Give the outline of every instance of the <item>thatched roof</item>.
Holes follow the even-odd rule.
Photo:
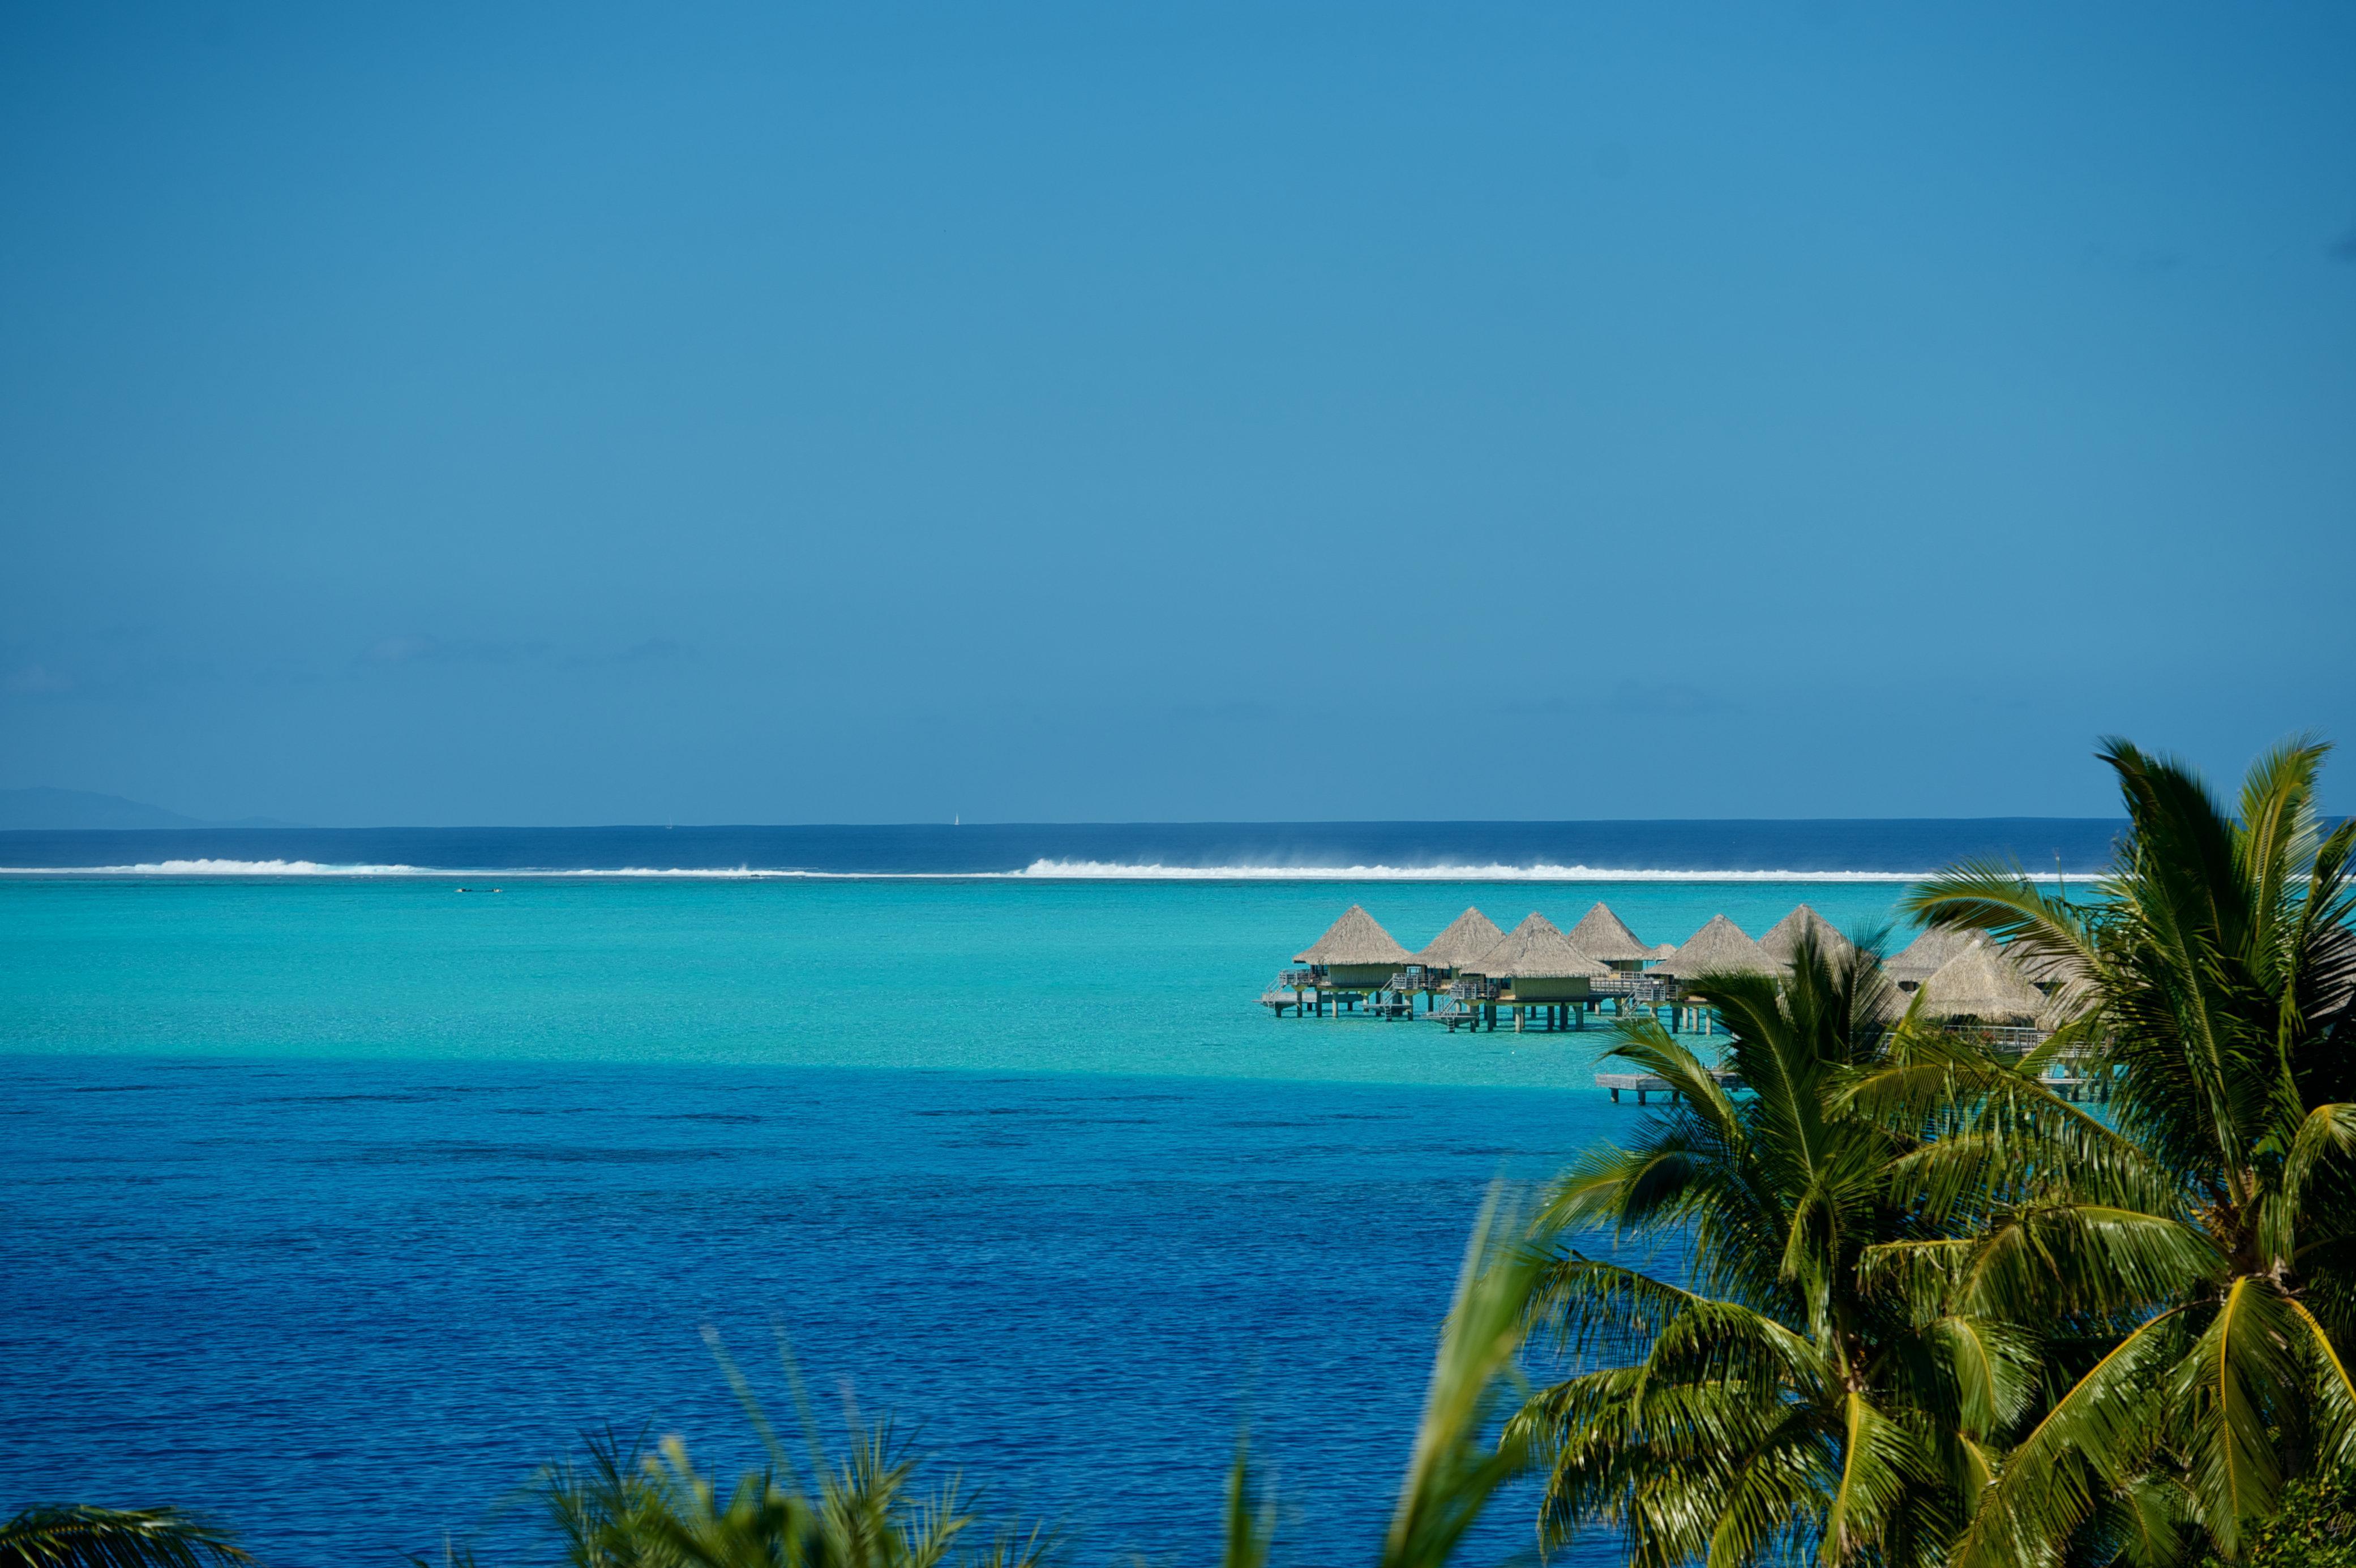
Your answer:
[[[1469,971],[1492,979],[1554,979],[1605,976],[1611,972],[1607,967],[1576,949],[1557,927],[1534,911],[1478,959],[1464,965]]]
[[[1665,942],[1651,948],[1649,956],[1655,961],[1665,960],[1676,952],[1677,944]]]
[[[1815,933],[1820,953],[1828,960],[1839,959],[1853,950],[1852,945],[1820,914],[1810,906],[1803,903],[1768,930],[1759,940],[1759,947],[1775,965],[1789,968],[1794,961],[1804,930]]]
[[[1451,969],[1462,968],[1496,945],[1505,933],[1476,908],[1468,908],[1415,957],[1424,966]]]
[[[1654,956],[1654,950],[1642,942],[1623,921],[1603,903],[1599,900],[1566,935],[1574,948],[1594,959],[1607,962],[1647,961]]]
[[[2050,993],[2054,987],[2083,983],[2087,978],[2082,963],[2069,955],[2051,952],[2039,954],[2012,950],[2013,961],[2026,977]]]
[[[1991,1024],[2025,1024],[2034,1021],[2046,1006],[2046,999],[2010,961],[1984,940],[1974,940],[1949,960],[1922,986],[1921,1010],[1925,1016],[1946,1019],[1974,1019]]]
[[[2083,980],[2069,980],[2058,983],[2045,993],[2045,999],[2036,1020],[2038,1026],[2048,1031],[2058,1029],[2080,1017],[2095,998],[2092,983]]]
[[[1656,971],[1687,981],[1707,972],[1772,972],[1778,966],[1732,921],[1721,914],[1715,917],[1656,966]]]
[[[1353,905],[1315,943],[1294,958],[1297,962],[1330,966],[1370,966],[1388,963],[1405,965],[1416,960],[1359,906]]]
[[[1907,948],[1884,962],[1884,972],[1891,981],[1907,985],[1918,984],[1934,974],[1942,966],[1980,938],[1981,932],[1937,927],[1925,929]]]

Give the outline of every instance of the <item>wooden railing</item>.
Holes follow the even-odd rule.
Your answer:
[[[1671,976],[1629,972],[1615,972],[1610,975],[1592,978],[1590,983],[1590,990],[1597,995],[1622,997],[1633,1002],[1658,1004],[1672,1000],[1676,984]]]

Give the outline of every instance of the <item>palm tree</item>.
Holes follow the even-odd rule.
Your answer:
[[[0,1525],[0,1568],[230,1568],[252,1562],[229,1534],[202,1520],[170,1508],[117,1509],[71,1505],[28,1508]]]
[[[2230,1560],[2276,1504],[2286,1477],[2356,1461],[2356,933],[2350,930],[2356,822],[2323,832],[2314,803],[2324,745],[2297,739],[2259,759],[2231,814],[2188,766],[2113,739],[2101,753],[2119,777],[2131,825],[2094,904],[2065,903],[2006,866],[1969,864],[1922,885],[1907,903],[1927,923],[1990,932],[2069,1000],[2072,1015],[2047,1051],[2080,1051],[2116,1082],[2108,1128],[2019,1079],[1950,1070],[1945,1094],[1956,1136],[1914,1161],[1914,1176],[1952,1190],[2001,1170],[1970,1242],[1890,1249],[1869,1262],[1956,1305],[2046,1330],[2044,1410],[2008,1455],[1957,1547],[1960,1563],[1997,1567],[2097,1554],[2165,1563],[2201,1535]]]
[[[1751,1093],[1738,1097],[1656,1022],[1623,1026],[1614,1054],[1668,1081],[1677,1099],[1624,1149],[1604,1146],[1582,1159],[1562,1183],[1547,1218],[1561,1227],[1608,1227],[1620,1237],[1676,1243],[1689,1285],[1567,1251],[1549,1267],[1533,1307],[1579,1370],[1530,1400],[1507,1429],[1547,1470],[1539,1533],[1550,1547],[1590,1522],[1617,1523],[1634,1568],[1706,1562],[1718,1568],[1815,1554],[1826,1563],[1929,1563],[1939,1560],[1989,1471],[1988,1447],[2026,1402],[2031,1347],[2005,1326],[1955,1311],[1919,1314],[1908,1299],[1863,1288],[1858,1264],[1874,1245],[1932,1235],[1893,1187],[1893,1166],[1920,1145],[1922,1133],[1863,1114],[1847,1099],[1858,1077],[1889,1064],[1920,1033],[1911,1013],[1892,1025],[1896,993],[1879,973],[1878,936],[1836,956],[1804,940],[1788,976],[1713,975],[1698,982],[1729,1026],[1730,1064]]]

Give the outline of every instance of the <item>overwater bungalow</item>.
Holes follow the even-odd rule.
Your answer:
[[[1995,1044],[2024,1051],[2046,1045],[2055,1029],[2078,1014],[2085,1002],[2089,981],[2053,960],[2024,961],[1981,932],[1964,933],[1960,946],[1917,990],[1912,1001],[1920,1016],[1956,1028],[1985,1034]],[[2068,1099],[2109,1099],[2115,1087],[2112,1069],[2102,1063],[2098,1047],[2081,1039],[2053,1053],[2039,1071],[2044,1087]]]
[[[1453,982],[1464,965],[1494,948],[1505,933],[1476,908],[1468,908],[1414,957],[1419,969],[1411,973],[1428,997]]]
[[[1772,974],[1778,967],[1759,945],[1725,915],[1718,914],[1656,965],[1656,971],[1672,976],[1686,983],[1707,972],[1745,972]]]
[[[1827,961],[1839,961],[1854,951],[1853,944],[1812,907],[1804,903],[1780,920],[1759,940],[1758,946],[1779,969],[1791,968],[1804,933],[1814,933],[1820,952]]]
[[[1677,1028],[1709,1032],[1714,1024],[1704,993],[1696,987],[1700,976],[1730,972],[1773,974],[1781,967],[1729,918],[1719,913],[1655,966],[1654,972],[1666,975],[1676,982]]]
[[[1978,939],[1976,932],[1943,928],[1925,929],[1906,949],[1884,961],[1884,974],[1903,992],[1912,993],[1952,959]]]
[[[2022,975],[2044,995],[2045,1004],[2039,1017],[2039,1027],[2050,1031],[2064,1020],[2081,1013],[2092,999],[2093,979],[2076,961],[2055,954],[2033,954],[2008,951],[2007,955]]]
[[[1277,988],[1261,998],[1281,1015],[1282,1007],[1270,999],[1280,991],[1291,991],[1296,1013],[1305,1002],[1323,1015],[1330,1000],[1336,1017],[1345,1005],[1355,1008],[1359,1002],[1380,997],[1393,989],[1393,980],[1417,961],[1359,906],[1354,905],[1314,943],[1295,956],[1295,962],[1305,967],[1280,974]]]
[[[1654,960],[1656,950],[1640,940],[1633,931],[1604,902],[1597,901],[1567,934],[1569,943],[1580,951],[1616,971],[1639,972]]]
[[[1984,1026],[2008,1031],[2032,1029],[2046,1007],[2046,998],[2012,961],[1985,940],[1969,941],[1922,984],[1921,1015],[1949,1023]]]
[[[1560,929],[1535,911],[1483,954],[1462,966],[1462,977],[1451,991],[1456,1005],[1448,1017],[1451,1032],[1457,1022],[1483,1022],[1494,1030],[1500,1007],[1511,1013],[1516,1033],[1523,1031],[1530,1013],[1537,1013],[1545,1030],[1583,1027],[1584,1009],[1595,993],[1591,983],[1612,973],[1605,965],[1575,948]]]

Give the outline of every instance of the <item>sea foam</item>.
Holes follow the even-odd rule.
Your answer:
[[[1039,879],[1385,881],[1420,882],[1751,882],[1904,883],[1921,880],[1927,873],[1826,870],[1632,869],[1547,864],[1518,865],[1502,864],[1409,865],[1360,865],[1343,866],[1235,865],[1194,866],[1041,859],[1014,875]]]

